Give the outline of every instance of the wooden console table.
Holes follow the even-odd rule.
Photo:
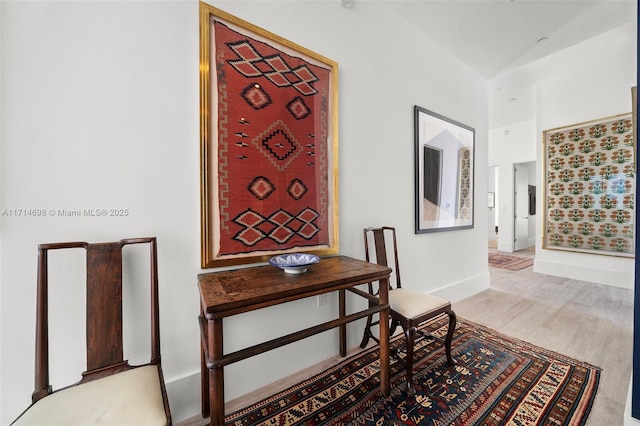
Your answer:
[[[336,327],[340,327],[340,355],[346,357],[346,324],[374,313],[380,313],[380,358],[381,392],[387,397],[390,389],[389,364],[389,328],[388,281],[391,270],[387,267],[343,256],[322,258],[319,263],[309,267],[306,273],[297,275],[284,273],[281,269],[271,266],[264,266],[200,274],[198,278],[201,306],[200,324],[202,341],[202,417],[211,417],[211,426],[223,426],[225,417],[224,378],[224,366],[231,364],[272,349],[280,347]],[[223,354],[223,318],[258,309],[333,291],[339,291],[339,318],[313,327],[227,354]],[[345,289],[367,298],[374,304],[367,309],[350,315],[346,315]],[[354,286],[380,280],[380,293],[378,298],[371,297]]]

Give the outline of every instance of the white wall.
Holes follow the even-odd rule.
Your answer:
[[[516,86],[523,93],[534,93],[530,96],[523,96],[532,104],[526,106],[528,111],[532,111],[531,119],[489,130],[489,166],[500,165],[500,238],[497,249],[505,251],[513,251],[513,163],[537,161],[537,189],[536,258],[533,269],[538,272],[604,284],[632,288],[633,282],[633,259],[542,249],[544,183],[542,173],[542,134],[544,130],[606,117],[631,111],[631,87],[636,85],[637,59],[637,22],[632,22],[605,33],[526,66],[498,76],[491,81],[490,105],[499,99],[499,87]]]
[[[3,85],[0,83],[0,164],[2,164],[2,145],[1,141],[3,140],[2,112],[3,96],[2,89]],[[3,57],[2,53],[3,39],[2,32],[0,27],[0,82],[3,82]],[[2,376],[3,341],[0,337],[0,383]],[[0,238],[0,285],[1,287],[2,265],[2,238]],[[0,289],[0,327],[2,322],[2,318],[1,314],[2,310],[2,292]],[[0,2],[0,26],[3,21],[3,9],[2,2]],[[0,384],[0,401],[3,401],[3,388]],[[2,174],[0,171],[0,188],[3,187],[3,181]],[[3,205],[1,193],[1,189],[0,190],[0,209],[2,209]],[[0,422],[2,421],[1,414],[0,416]],[[0,227],[0,233],[1,231],[1,226]],[[2,411],[0,407],[0,412]],[[1,224],[1,218],[0,223]]]
[[[544,130],[631,112],[631,87],[636,85],[637,61],[637,23],[633,22],[547,58],[543,62],[550,72],[537,84],[537,134],[541,135]],[[537,235],[536,260],[533,269],[538,272],[628,288],[633,288],[634,276],[634,260],[630,258],[576,253],[542,249],[542,225]],[[540,136],[537,143],[538,161],[542,165],[542,141]],[[542,183],[541,168],[538,181]]]
[[[134,236],[157,235],[159,246],[163,366],[176,422],[199,413],[199,345],[196,276],[199,272],[199,166],[198,3],[194,1],[98,2],[54,1],[28,2],[1,1],[1,133],[0,202],[3,209],[127,208],[127,217],[70,217],[0,216],[1,305],[0,424],[7,424],[29,404],[33,380],[33,342],[35,307],[36,244],[43,242],[80,240],[107,241]],[[359,2],[351,9],[343,9],[338,2],[233,2],[213,2],[223,9],[337,61],[340,68],[340,229],[341,253],[362,258],[361,229],[372,224],[397,226],[405,285],[451,297],[455,301],[488,287],[488,269],[486,260],[487,90],[485,81],[443,49],[391,13],[382,2]],[[471,230],[414,235],[413,114],[415,103],[476,128],[476,227]],[[337,333],[329,332],[226,368],[228,400],[337,354]],[[227,351],[290,331],[299,323],[311,324],[332,319],[338,310],[332,304],[317,308],[314,300],[305,300],[228,319],[225,324]],[[358,345],[362,324],[349,327],[349,347]],[[71,306],[83,299],[77,293],[65,295]]]

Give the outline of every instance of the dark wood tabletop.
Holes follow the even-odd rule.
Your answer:
[[[202,308],[207,318],[228,316],[281,303],[287,299],[294,300],[323,293],[327,288],[337,289],[353,287],[354,283],[368,283],[389,275],[390,269],[379,265],[344,256],[321,258],[320,263],[309,266],[307,272],[300,274],[288,274],[281,269],[270,265],[226,271],[199,274],[198,279]]]

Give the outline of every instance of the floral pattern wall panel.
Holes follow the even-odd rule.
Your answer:
[[[543,243],[544,249],[556,249],[613,255],[632,256],[634,252],[635,160],[636,154],[631,113],[609,118],[545,131],[543,135],[543,150],[545,154],[544,172],[545,176],[545,217]]]

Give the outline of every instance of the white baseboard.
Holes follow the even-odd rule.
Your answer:
[[[467,298],[486,290],[490,288],[490,276],[488,271],[486,272],[475,276],[465,280],[443,286],[430,292],[432,294],[449,300],[453,303]]]
[[[172,417],[173,424],[177,423],[201,414],[201,395],[200,390],[201,386],[200,377],[200,370],[177,379],[169,381],[165,381]]]
[[[600,284],[629,289],[634,289],[634,273],[615,270],[590,267],[583,264],[577,265],[561,262],[557,262],[536,258],[534,261],[534,272],[584,281]]]

